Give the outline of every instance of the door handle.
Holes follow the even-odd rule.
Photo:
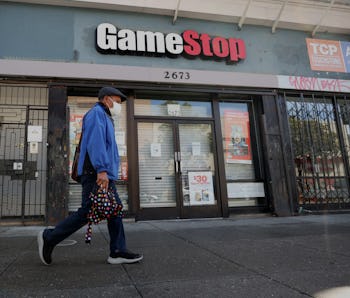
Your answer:
[[[181,176],[181,163],[182,162],[178,161],[176,162],[175,163],[175,172],[180,174]]]
[[[180,152],[176,152],[174,153],[175,163],[175,171],[176,173],[180,173],[181,175],[181,154]]]
[[[181,152],[179,151],[177,152],[178,158],[178,171],[180,175],[182,174],[181,165]]]

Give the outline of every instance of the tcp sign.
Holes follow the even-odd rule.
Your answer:
[[[306,38],[306,40],[308,51],[311,69],[313,70],[320,71],[343,72],[347,72],[347,68],[345,62],[349,60],[350,51],[347,45],[348,43],[338,41],[328,40],[322,40]]]

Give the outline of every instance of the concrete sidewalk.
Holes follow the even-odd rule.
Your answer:
[[[144,259],[141,263],[126,265],[109,265],[106,261],[108,254],[108,233],[105,223],[93,227],[92,244],[87,246],[84,242],[85,227],[73,235],[54,250],[52,266],[46,266],[41,263],[38,255],[36,238],[37,232],[43,227],[0,227],[0,297],[245,297],[322,297],[315,294],[329,288],[350,286],[350,215],[340,214],[338,215],[314,215],[283,218],[269,217],[254,218],[244,217],[217,219],[135,222],[125,221],[125,227],[128,245],[132,251],[144,253]]]

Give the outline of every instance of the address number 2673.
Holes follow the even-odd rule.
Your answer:
[[[164,79],[173,80],[189,80],[191,77],[189,72],[177,72],[165,71],[164,74]]]

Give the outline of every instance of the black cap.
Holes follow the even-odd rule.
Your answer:
[[[104,87],[100,89],[98,95],[99,100],[101,100],[105,97],[103,96],[111,96],[113,95],[120,96],[122,101],[125,101],[127,99],[126,95],[123,94],[120,90],[113,87]]]

